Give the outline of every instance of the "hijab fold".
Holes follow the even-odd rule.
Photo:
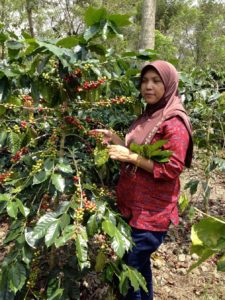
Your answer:
[[[178,95],[178,85],[179,79],[177,71],[173,65],[165,61],[158,60],[145,65],[141,72],[141,82],[144,75],[148,70],[153,68],[160,76],[163,82],[165,88],[165,92],[162,98],[157,103],[153,105],[147,104],[146,108],[142,115],[131,125],[125,138],[125,144],[128,148],[131,143],[142,144],[150,144],[155,134],[162,123],[166,120],[171,118],[175,116],[179,116],[185,125],[188,131],[190,137],[189,142],[189,146],[187,152],[185,163],[186,167],[190,167],[192,158],[193,151],[192,130],[190,121]]]

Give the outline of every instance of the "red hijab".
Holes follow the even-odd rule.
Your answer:
[[[190,167],[191,163],[193,150],[192,131],[190,121],[178,95],[178,85],[179,79],[177,71],[173,65],[165,61],[158,60],[145,65],[141,72],[141,80],[146,72],[150,69],[154,69],[160,76],[163,82],[165,88],[165,92],[163,96],[160,101],[155,104],[146,106],[146,109],[142,115],[135,121],[133,123],[129,129],[128,133],[125,138],[125,143],[128,148],[131,143],[142,144],[150,144],[156,132],[162,123],[166,120],[172,118],[170,117],[178,116],[182,119],[188,131],[190,136],[190,140],[185,162],[186,167]]]

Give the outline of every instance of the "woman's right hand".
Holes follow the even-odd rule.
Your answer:
[[[106,129],[95,129],[90,131],[89,132],[89,133],[100,134],[102,134],[104,136],[103,141],[103,143],[108,144],[110,143],[108,142],[111,142],[118,145],[124,145],[124,141],[114,132]]]

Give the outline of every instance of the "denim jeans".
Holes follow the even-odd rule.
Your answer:
[[[148,293],[141,289],[135,292],[131,286],[127,295],[123,298],[120,299],[129,300],[152,300],[153,298],[152,272],[151,270],[150,255],[155,252],[162,242],[167,232],[156,232],[132,228],[132,239],[135,244],[132,249],[132,250],[125,254],[124,259],[127,265],[131,266],[135,268],[142,274],[146,281],[147,285]]]

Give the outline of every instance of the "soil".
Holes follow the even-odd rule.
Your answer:
[[[168,235],[165,241],[153,256],[152,260],[154,283],[155,300],[168,300],[172,299],[183,300],[187,299],[191,300],[195,300],[199,299],[203,300],[225,300],[225,273],[216,271],[216,257],[211,258],[189,273],[188,270],[191,265],[198,260],[198,256],[190,253],[190,249],[191,243],[190,239],[191,223],[186,212],[180,218],[180,224],[176,227],[171,226],[168,232]],[[224,174],[219,173],[215,173],[210,180],[210,185],[212,188],[209,200],[209,214],[215,216],[225,216],[225,179]],[[182,186],[191,179],[195,179],[204,180],[204,173],[198,162],[194,161],[193,168],[184,172],[181,177]],[[200,187],[197,192],[191,199],[191,204],[203,211],[203,201]],[[195,219],[201,218],[201,214],[197,214]]]
[[[180,218],[180,224],[176,227],[171,226],[165,241],[158,250],[152,257],[153,276],[154,284],[155,300],[183,300],[187,299],[192,300],[198,299],[203,300],[225,300],[225,273],[216,271],[216,257],[211,258],[188,274],[189,267],[199,258],[194,254],[190,254],[190,247],[191,243],[190,238],[191,222],[186,212]],[[209,201],[209,214],[211,215],[224,217],[225,213],[225,177],[220,173],[214,173],[209,184],[212,188]],[[186,170],[182,175],[181,180],[182,186],[191,179],[204,179],[204,173],[198,162],[194,162],[193,166],[190,170]],[[2,242],[8,229],[7,220],[2,220],[0,224],[0,265],[8,249],[2,246]],[[201,190],[199,189],[196,194],[191,198],[191,203],[202,211],[203,209]],[[195,217],[200,218],[200,214]]]

